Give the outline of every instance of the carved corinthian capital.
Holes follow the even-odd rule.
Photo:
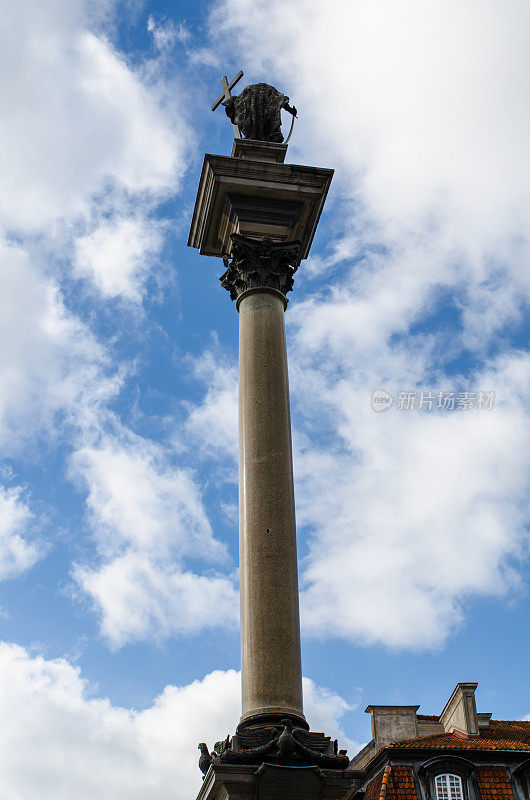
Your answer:
[[[274,289],[284,294],[293,289],[293,277],[298,267],[300,260],[300,242],[284,243],[275,243],[269,235],[259,239],[252,239],[233,232],[231,236],[232,243],[231,260],[227,257],[223,258],[226,269],[225,273],[220,277],[221,284],[230,294],[231,299],[235,300],[248,289],[261,287]]]

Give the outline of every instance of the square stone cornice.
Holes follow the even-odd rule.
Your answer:
[[[323,168],[263,161],[206,154],[203,166],[187,245],[198,249],[202,255],[219,256],[231,254],[231,233],[257,238],[270,235],[274,241],[287,243],[297,241],[301,243],[300,254],[302,259],[307,258],[334,171]]]

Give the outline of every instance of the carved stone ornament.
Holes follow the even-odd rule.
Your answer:
[[[252,239],[233,232],[231,236],[232,243],[231,262],[226,255],[223,259],[226,271],[220,278],[221,285],[230,293],[231,299],[235,300],[245,291],[252,288],[264,287],[275,289],[285,294],[293,288],[293,277],[298,267],[300,260],[300,242],[282,243],[275,243],[269,235],[259,239]]]
[[[280,725],[271,725],[261,724],[240,728],[235,735],[215,744],[213,751],[210,754],[205,743],[198,745],[201,752],[198,764],[204,775],[212,764],[260,765],[265,762],[291,766],[316,766],[326,769],[335,769],[342,770],[347,768],[349,760],[345,750],[338,750],[337,740],[333,741],[322,733],[310,732],[298,727],[294,727],[290,719],[282,719]]]

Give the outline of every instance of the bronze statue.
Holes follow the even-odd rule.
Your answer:
[[[264,83],[259,83],[246,87],[239,95],[230,97],[222,103],[225,107],[226,113],[233,125],[238,127],[242,135],[247,139],[280,143],[284,141],[281,129],[281,110],[285,109],[296,118],[297,111],[295,107],[289,105],[289,97],[280,92],[272,86]]]

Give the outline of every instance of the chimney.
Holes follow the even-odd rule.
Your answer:
[[[371,705],[366,708],[366,712],[371,713],[372,729],[376,752],[394,741],[418,738],[417,719],[416,715],[419,705],[403,706]]]
[[[479,736],[479,731],[478,717],[475,700],[475,691],[478,683],[458,683],[440,716],[440,720],[446,733],[451,733],[455,732],[467,736]]]

